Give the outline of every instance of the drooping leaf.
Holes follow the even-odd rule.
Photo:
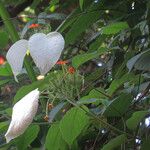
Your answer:
[[[62,135],[63,139],[70,145],[72,145],[74,140],[76,139],[85,127],[86,126],[88,125],[89,118],[86,114],[86,112],[78,108],[74,108],[76,107],[73,108],[68,111],[60,122],[60,128]]]
[[[101,150],[116,150],[114,149],[118,147],[122,144],[125,143],[126,139],[127,141],[127,136],[125,134],[121,134],[123,135],[120,135],[115,138],[114,138],[111,140],[105,145],[104,146]]]
[[[102,28],[102,34],[107,34],[107,35],[111,34],[115,34],[125,29],[129,28],[128,24],[126,23],[128,22],[115,22],[117,23],[113,23],[106,26]]]
[[[67,148],[67,146],[66,142],[62,139],[62,136],[59,128],[59,124],[53,124],[49,129],[48,133],[46,137],[46,141],[45,145],[48,150],[58,150],[62,149],[63,150],[63,146],[65,148],[66,146]]]
[[[124,94],[126,93],[122,94],[118,97],[111,101],[110,101],[109,105],[106,106],[103,111],[103,114],[108,117],[120,117],[126,112],[130,105],[132,101],[132,96],[129,94]]]
[[[147,113],[148,115],[148,111],[136,111],[138,112],[134,112],[131,117],[132,118],[129,118],[126,122],[127,127],[132,130],[136,130],[137,127],[142,120],[146,115]]]

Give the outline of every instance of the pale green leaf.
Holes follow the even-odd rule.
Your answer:
[[[87,126],[89,121],[89,117],[86,114],[86,112],[78,108],[75,107],[73,108],[68,111],[60,122],[60,128],[62,135],[63,139],[70,145],[72,145],[75,139],[80,135],[82,131],[85,127],[86,126]]]

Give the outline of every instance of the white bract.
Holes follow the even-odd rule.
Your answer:
[[[22,70],[24,58],[26,54],[27,50],[29,50],[32,57],[36,65],[39,69],[41,74],[44,75],[54,66],[60,57],[61,53],[64,48],[64,46],[65,42],[63,37],[60,33],[56,32],[50,32],[50,33],[46,35],[42,33],[37,33],[31,36],[28,41],[23,39],[18,41],[11,46],[7,53],[6,57],[12,69],[14,76],[17,82],[17,78],[16,77]]]
[[[24,133],[24,132],[31,123],[37,111],[38,107],[38,101],[40,92],[36,89],[32,91],[25,96],[19,101],[14,105],[13,109],[11,122],[7,131],[5,135],[7,144],[10,140],[11,140],[15,138]]]

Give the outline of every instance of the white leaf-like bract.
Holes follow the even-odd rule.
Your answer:
[[[29,41],[29,45],[30,53],[36,65],[39,69],[41,74],[44,75],[54,66],[60,57],[61,53],[64,48],[64,43],[65,45],[64,39],[60,33],[56,32],[52,32],[46,35],[42,33],[37,33],[30,37]]]
[[[5,135],[7,144],[10,140],[11,140],[19,136],[24,133],[24,132],[31,123],[37,111],[38,107],[38,101],[40,92],[36,89],[32,91],[25,96],[19,101],[14,105],[13,109],[11,122],[7,131]]]
[[[65,42],[63,37],[60,33],[56,32],[50,32],[50,33],[46,35],[42,33],[38,33],[34,34],[30,37],[29,41],[25,40],[20,40],[13,44],[9,50],[6,56],[6,57],[8,61],[11,66],[12,70],[16,80],[16,76],[21,72],[23,64],[23,61],[27,51],[28,49],[30,52],[31,56],[33,59],[36,65],[39,69],[41,74],[44,75],[54,66],[60,57],[61,55],[61,53],[64,48]]]
[[[20,40],[18,41],[11,46],[6,56],[7,59],[12,69],[15,79],[16,80],[17,80],[16,76],[21,72],[23,65],[24,58],[26,54],[26,52],[28,48],[28,41],[26,40]]]

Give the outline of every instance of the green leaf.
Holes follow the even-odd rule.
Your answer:
[[[122,94],[118,97],[115,99],[111,101],[110,102],[108,106],[105,107],[107,108],[104,108],[103,113],[105,116],[110,117],[120,117],[126,112],[132,101],[132,96],[129,94],[124,94],[126,93]]]
[[[1,80],[0,83],[0,87],[5,84],[9,82],[11,80],[9,79],[4,79],[6,80]]]
[[[60,128],[62,135],[63,139],[71,146],[74,141],[79,135],[85,127],[87,124],[88,126],[89,118],[86,114],[86,112],[78,108],[75,107],[73,108],[68,111],[60,122]]]
[[[129,27],[127,23],[128,22],[117,22],[115,23],[109,24],[109,25],[102,28],[102,33],[107,35],[111,34],[115,34],[125,29],[129,28]]]
[[[147,137],[147,139],[142,139],[142,143],[141,150],[149,150],[150,146],[150,137]]]
[[[125,143],[126,139],[127,141],[127,138],[125,134],[121,134],[123,135],[120,135],[115,138],[111,140],[105,145],[104,146],[101,150],[113,150],[118,147],[122,144]]]
[[[80,9],[83,10],[83,8],[84,0],[79,0]]]
[[[135,69],[140,70],[146,71],[150,71],[150,65],[149,67],[150,61],[149,57],[150,59],[150,51],[143,53],[140,57],[136,62],[134,66]]]
[[[124,83],[128,82],[135,81],[135,79],[139,79],[139,78],[138,74],[136,77],[134,74],[132,74],[126,73],[128,74],[124,74],[121,78],[117,79],[114,79],[110,85],[107,92],[109,95],[113,95],[115,93],[113,92],[117,92],[115,91],[120,88],[122,86],[123,86]]]
[[[51,123],[60,110],[66,105],[66,102],[62,102],[60,103],[56,106],[53,108],[52,109],[49,114],[49,122]]]
[[[3,47],[7,46],[9,38],[7,33],[4,31],[0,31],[0,48],[5,48]]]
[[[129,59],[127,63],[127,67],[129,70],[129,72],[132,70],[136,63],[140,58],[142,55],[143,57],[143,54],[149,53],[149,50],[143,52],[139,54],[138,54],[130,59]],[[138,66],[137,64],[137,68],[138,70]]]
[[[5,131],[6,128],[7,130],[8,122],[1,122],[0,125],[0,133]]]
[[[72,65],[76,68],[77,68],[84,63],[88,61],[97,57],[99,57],[99,55],[105,52],[106,52],[107,49],[102,47],[99,49],[100,50],[91,53],[87,53],[78,55],[74,57],[73,57],[72,61]]]
[[[99,5],[94,5],[96,6],[91,6],[88,10],[87,8],[87,12],[79,16],[76,21],[72,24],[71,28],[67,33],[65,37],[66,44],[73,44],[78,38],[81,34],[82,33],[91,25],[99,19],[101,14],[99,10],[95,11],[92,11],[98,9],[99,7]]]
[[[148,113],[148,111],[136,111],[138,112],[134,112],[131,117],[132,118],[129,118],[126,122],[127,127],[132,130],[136,130],[137,127],[142,120]]]
[[[101,91],[105,93],[105,91],[103,89],[99,88],[98,89],[94,89],[89,92],[89,94],[81,98],[77,103],[80,104],[90,104],[91,103],[98,104],[102,101],[100,99],[108,98],[101,93],[98,91]]]
[[[49,128],[48,133],[46,137],[46,142],[45,144],[47,149],[50,150],[59,150],[63,148],[61,147],[65,147],[67,146],[66,142],[62,139],[62,136],[59,128],[59,124],[54,124]]]
[[[18,149],[21,150],[25,150],[34,140],[37,136],[40,128],[39,127],[38,125],[33,125],[29,127],[25,132],[25,133],[17,138],[15,143],[16,143]]]
[[[11,68],[9,64],[7,63],[6,63],[0,67],[0,76],[12,76],[13,74],[11,70]]]

